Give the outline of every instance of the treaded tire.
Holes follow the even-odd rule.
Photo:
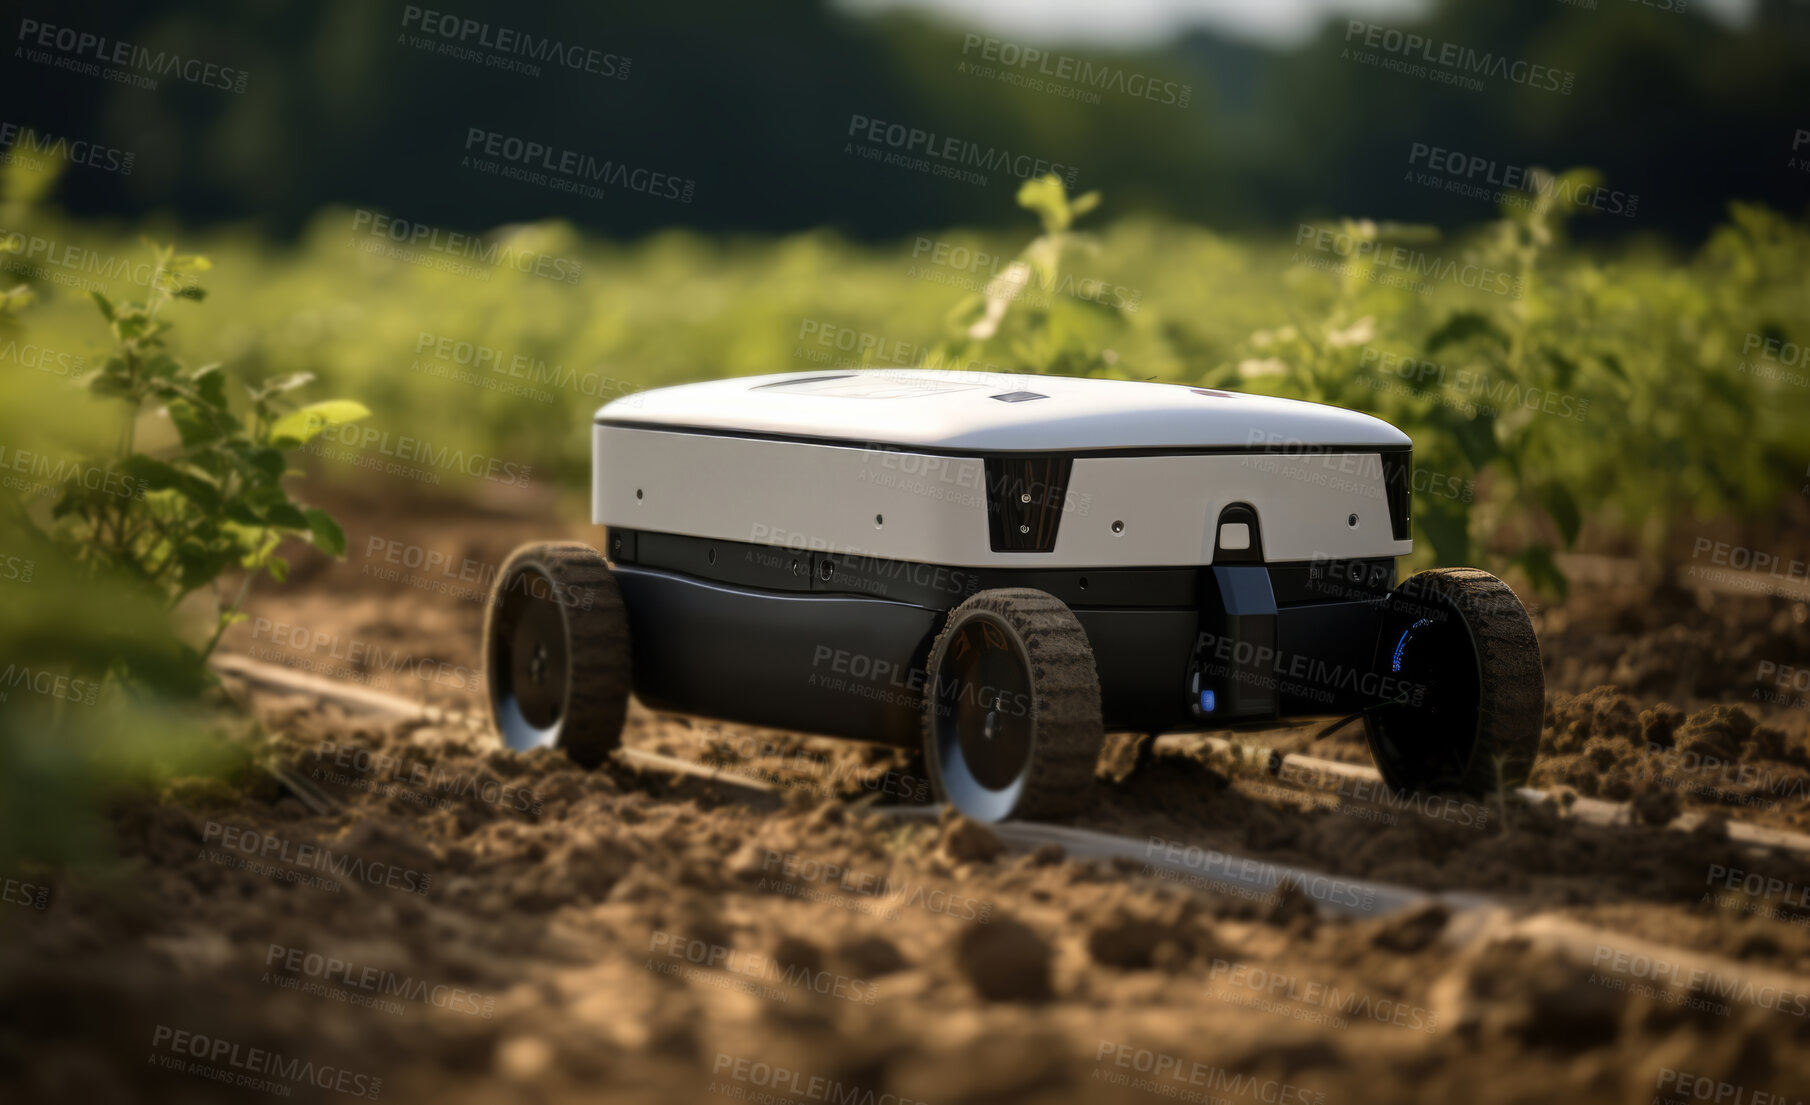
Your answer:
[[[1054,596],[1036,589],[1012,588],[980,591],[952,610],[929,652],[923,725],[926,765],[937,796],[976,820],[1066,816],[1085,808],[1093,794],[1095,771],[1104,740],[1098,673],[1084,629],[1069,608]]]
[[[492,722],[507,744],[520,751],[550,745],[562,749],[570,759],[586,767],[596,767],[619,745],[631,688],[631,657],[628,618],[612,569],[596,550],[580,542],[524,545],[511,554],[497,578],[485,613],[484,666]],[[539,652],[543,659],[537,664],[530,652]]]
[[[1455,791],[1480,796],[1525,785],[1537,754],[1543,718],[1544,682],[1540,650],[1528,614],[1510,587],[1492,575],[1475,568],[1444,568],[1419,573],[1404,580],[1388,598],[1377,650],[1377,670],[1421,691],[1420,701],[1381,706],[1365,713],[1365,727],[1373,758],[1386,783],[1400,791]]]

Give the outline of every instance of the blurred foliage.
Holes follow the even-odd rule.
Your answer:
[[[69,254],[47,255],[38,237],[10,236],[0,247],[0,264],[17,267],[27,280],[0,293],[0,479],[0,601],[6,616],[0,624],[0,861],[68,862],[100,854],[93,814],[115,789],[215,764],[221,747],[204,739],[194,697],[209,684],[204,664],[259,571],[281,581],[287,564],[275,551],[286,538],[301,536],[329,555],[343,555],[345,536],[329,514],[291,502],[281,483],[288,472],[285,456],[329,427],[363,418],[366,408],[342,399],[296,407],[286,396],[311,380],[294,374],[248,386],[249,421],[233,413],[225,370],[218,362],[189,369],[169,351],[171,303],[206,298],[194,275],[211,267],[206,258],[152,245],[149,261],[120,269],[145,290],[141,299],[117,302],[100,288],[87,289],[112,341],[97,354],[80,356],[43,344],[27,323],[35,304],[78,302],[34,258],[65,268]],[[12,163],[0,175],[8,209],[26,209],[45,198],[49,170]],[[212,630],[203,644],[185,639],[176,608],[202,587],[213,588]],[[241,574],[237,598],[223,599],[218,580],[231,567]],[[31,283],[43,279],[55,290],[41,296]]]
[[[827,226],[872,241],[940,225],[1011,227],[1009,198],[1022,181],[999,172],[978,188],[860,160],[845,152],[856,115],[1080,168],[1077,187],[1104,190],[1118,214],[1155,214],[1237,230],[1290,226],[1300,211],[1468,225],[1488,210],[1464,195],[1401,183],[1416,142],[1511,166],[1590,164],[1641,202],[1638,220],[1598,219],[1590,228],[1615,235],[1656,227],[1694,241],[1722,217],[1727,197],[1742,196],[1803,213],[1803,173],[1788,167],[1810,77],[1810,7],[1797,0],[1757,0],[1751,23],[1733,28],[1710,15],[1711,5],[1433,0],[1424,19],[1378,15],[1379,23],[1438,42],[1575,73],[1567,94],[1492,78],[1481,94],[1350,60],[1347,18],[1331,17],[1317,35],[1283,48],[1199,30],[1147,50],[1024,41],[988,48],[998,32],[950,13],[942,23],[906,11],[862,19],[830,0],[528,7],[503,0],[463,0],[447,16],[576,45],[616,59],[626,79],[551,66],[532,76],[436,53],[432,47],[476,45],[423,30],[422,5],[303,0],[157,0],[31,16],[50,23],[246,72],[243,94],[169,81],[155,93],[23,61],[1,70],[0,101],[21,103],[20,123],[138,155],[130,173],[82,170],[69,183],[72,210],[135,218],[171,209],[185,222],[259,220],[264,233],[290,238],[330,203],[356,204],[459,229],[556,216],[616,238],[669,227],[772,233]],[[680,203],[619,191],[603,202],[460,168],[470,127],[696,180],[696,202]],[[1106,74],[1105,88],[1058,78],[1059,95],[1035,85],[1085,62]],[[1009,64],[1026,45],[1045,51],[1042,64]]]

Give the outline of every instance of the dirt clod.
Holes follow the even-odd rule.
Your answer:
[[[1006,846],[986,825],[963,816],[957,815],[948,819],[944,825],[938,845],[939,854],[953,865],[990,862],[1005,852]]]
[[[1010,917],[996,917],[986,924],[972,923],[966,926],[957,940],[955,955],[960,970],[979,996],[991,1002],[1045,1002],[1053,997],[1051,974],[1053,950],[1045,939],[1028,926]]]

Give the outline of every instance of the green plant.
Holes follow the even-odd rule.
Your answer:
[[[1102,195],[1094,190],[1069,200],[1061,177],[1050,174],[1026,180],[1017,193],[1017,204],[1037,214],[1044,230],[979,292],[965,297],[947,316],[955,335],[931,354],[930,362],[962,368],[977,362],[1039,373],[1085,376],[1107,371],[1117,358],[1106,345],[1121,325],[1119,309],[1087,295],[1064,270],[1066,261],[1073,253],[1097,251],[1097,244],[1073,229],[1074,221],[1098,207]]]
[[[171,609],[202,587],[212,591],[215,629],[202,646],[184,649],[196,669],[205,662],[227,627],[242,616],[237,612],[251,581],[260,571],[281,582],[288,564],[276,551],[285,539],[298,536],[336,558],[345,552],[345,534],[325,511],[293,503],[281,483],[288,472],[285,456],[333,424],[355,421],[370,413],[359,403],[340,399],[296,407],[288,395],[313,380],[307,372],[278,376],[246,388],[250,410],[243,416],[230,409],[226,375],[218,363],[187,368],[169,351],[165,339],[173,324],[165,312],[172,302],[206,297],[195,276],[210,269],[207,259],[153,244],[154,266],[144,300],[115,304],[99,291],[91,294],[112,335],[112,352],[87,383],[92,396],[112,402],[120,424],[113,454],[80,466],[63,484],[52,510],[49,538],[67,562],[88,577],[114,576],[156,596]],[[141,423],[152,413],[165,416],[176,440],[152,450],[140,449]],[[244,572],[236,594],[228,600],[219,589],[222,575],[235,566]]]

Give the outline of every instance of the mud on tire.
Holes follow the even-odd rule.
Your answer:
[[[631,687],[631,657],[627,615],[612,571],[601,555],[586,544],[570,543],[524,545],[511,554],[498,576],[486,611],[483,661],[492,720],[507,745],[521,751],[544,746],[558,747],[581,766],[596,767],[619,745]]]

